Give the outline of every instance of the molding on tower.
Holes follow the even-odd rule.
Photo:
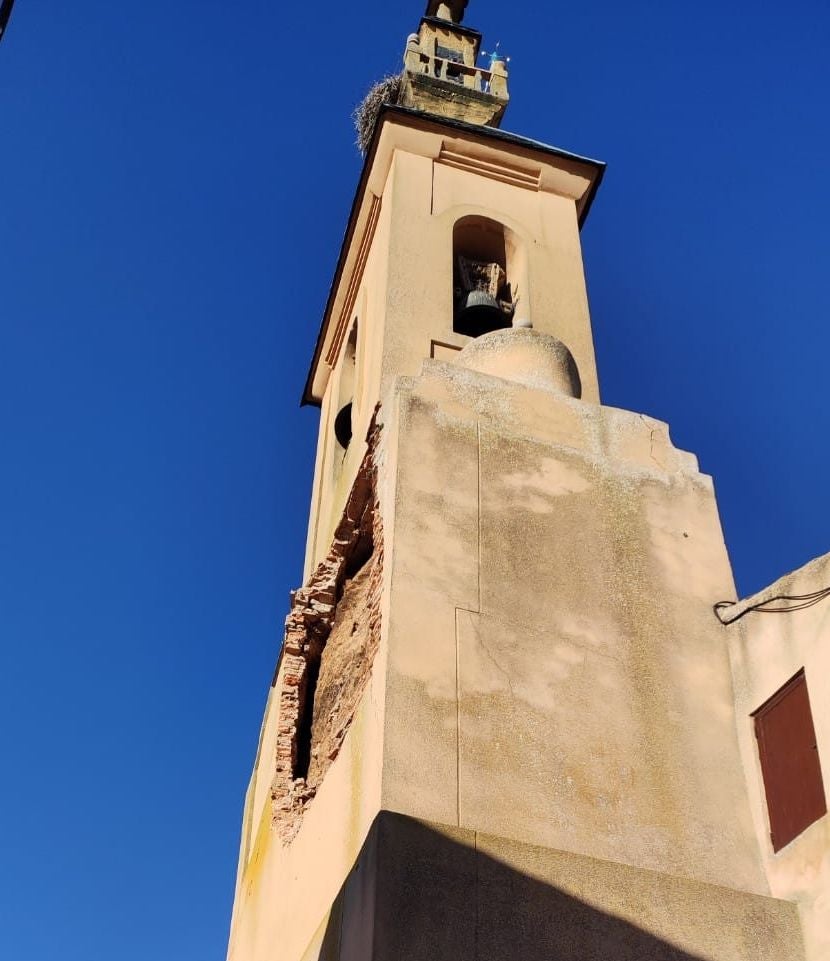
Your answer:
[[[436,162],[442,164],[512,185],[532,190],[540,190],[542,171],[540,167],[529,172],[508,164],[483,161],[462,152],[442,146]]]
[[[491,127],[475,125],[427,114],[408,107],[385,105],[381,110],[352,206],[301,403],[318,407],[322,396],[321,363],[329,370],[337,354],[337,331],[344,329],[342,321],[350,316],[349,292],[356,293],[361,270],[366,261],[383,188],[395,151],[402,148],[409,130],[436,135],[433,158],[439,164],[461,166],[470,172],[525,188],[551,192],[571,197],[576,203],[580,228],[584,224],[604,175],[606,163]],[[335,316],[342,322],[333,330],[331,319]],[[475,148],[473,152],[464,148],[465,143]],[[508,162],[506,150],[512,151]]]

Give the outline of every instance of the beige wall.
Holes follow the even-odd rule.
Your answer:
[[[826,961],[830,956],[830,819],[826,815],[778,853],[772,852],[765,796],[751,714],[801,669],[805,670],[826,794],[830,799],[830,599],[804,610],[786,614],[749,613],[723,630],[728,643],[734,671],[739,738],[758,842],[773,895],[798,901],[801,908],[810,961]],[[830,586],[830,555],[825,555],[723,613],[729,619],[741,613],[746,607],[779,595],[806,595]]]
[[[383,813],[377,820],[325,928],[319,935],[312,961],[507,961],[796,961],[802,957],[797,908],[787,902],[530,845],[459,828]]]
[[[605,893],[595,905],[614,930],[633,924],[646,943],[710,945],[709,953],[665,955],[685,961],[795,961],[802,956],[792,910],[767,895],[799,897],[793,868],[784,881],[762,863],[757,789],[745,779],[732,674],[723,630],[712,614],[712,601],[734,593],[710,479],[698,473],[695,458],[672,447],[665,424],[633,413],[605,408],[467,369],[428,359],[417,376],[396,379],[381,409],[380,486],[386,562],[381,645],[370,681],[341,751],[307,810],[296,838],[286,847],[271,826],[270,783],[277,718],[269,710],[249,799],[229,959],[233,961],[363,961],[400,956],[378,950],[377,932],[363,914],[401,865],[358,877],[373,824],[384,810],[431,822],[438,834],[467,839],[498,862],[542,883],[541,898]],[[645,889],[671,894],[678,904],[654,912]],[[405,931],[394,911],[386,932]]]
[[[672,448],[665,426],[648,418],[530,389],[435,361],[427,361],[421,378],[401,382],[396,399],[401,441],[397,454],[397,517],[387,555],[393,563],[382,806],[418,817],[759,893],[767,891],[740,765],[729,660],[710,600],[734,591],[710,480],[697,472],[693,457]]]
[[[383,668],[381,655],[341,752],[306,813],[301,830],[289,846],[284,844],[274,826],[269,786],[274,774],[275,753],[268,746],[275,740],[276,712],[268,712],[262,739],[263,748],[257,762],[243,826],[242,852],[227,961],[299,961],[327,915],[344,879],[352,867],[379,808],[382,765]]]
[[[713,601],[735,595],[711,481],[699,473],[694,456],[674,449],[665,424],[637,414],[600,406],[578,227],[590,180],[578,164],[506,145],[495,148],[464,135],[386,122],[369,174],[314,381],[323,405],[306,559],[307,576],[325,555],[366,449],[363,437],[380,400],[379,487],[385,554],[382,637],[372,676],[341,748],[291,844],[284,844],[272,827],[271,786],[279,721],[276,696],[269,700],[246,807],[229,961],[330,961],[332,929],[362,915],[346,902],[373,902],[376,891],[352,871],[380,811],[398,812],[474,839],[487,835],[496,857],[517,858],[518,844],[542,851],[532,864],[567,855],[603,863],[590,877],[628,867],[633,883],[661,887],[641,873],[654,871],[717,914],[716,884],[736,906],[734,948],[700,958],[750,960],[748,917],[768,925],[772,947],[792,933],[792,915],[764,895],[799,900],[814,961],[829,957],[830,870],[826,819],[776,857],[768,853],[763,799],[747,715],[802,666],[807,667],[821,748],[830,756],[826,627],[820,607],[774,624],[748,616],[735,628],[722,628],[712,614]],[[435,342],[461,349],[469,340],[452,331],[452,229],[458,219],[474,213],[501,220],[525,245],[524,314],[538,332],[558,337],[573,352],[583,384],[583,401],[512,382],[509,377],[474,372],[444,347],[444,361],[431,359]],[[333,440],[333,422],[341,397],[340,352],[355,319],[359,324],[353,441],[346,453]],[[824,560],[798,577],[799,593],[830,582]],[[664,936],[672,913],[652,918],[636,915],[644,933]],[[344,935],[368,961],[365,925]],[[775,949],[762,956],[779,961],[795,960]],[[694,938],[706,938],[706,924],[695,924]]]
[[[462,216],[479,215],[500,221],[518,238],[527,267],[522,269],[517,316],[530,320],[536,330],[558,337],[571,350],[579,370],[585,400],[598,402],[599,393],[577,220],[591,181],[577,164],[508,145],[495,148],[479,142],[475,137],[410,128],[387,120],[355,219],[355,234],[338,287],[330,320],[324,334],[324,357],[333,344],[347,342],[350,325],[357,319],[361,332],[357,363],[361,389],[355,421],[355,438],[345,458],[332,437],[339,396],[339,369],[342,347],[330,370],[323,357],[319,362],[315,381],[321,393],[322,411],[305,568],[306,577],[324,555],[365,449],[361,444],[376,404],[388,391],[396,377],[417,374],[424,359],[433,356],[435,343],[461,348],[471,339],[453,331],[453,226]],[[365,248],[369,254],[362,260],[358,252]],[[379,204],[376,219],[370,212]]]

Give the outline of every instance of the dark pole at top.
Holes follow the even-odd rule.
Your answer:
[[[10,17],[14,3],[14,0],[0,0],[0,41],[2,39]]]
[[[455,23],[462,23],[465,10],[468,4],[468,0],[428,0],[426,15],[428,17],[436,17],[440,19],[445,19]]]

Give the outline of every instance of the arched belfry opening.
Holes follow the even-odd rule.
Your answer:
[[[489,332],[511,326],[516,308],[518,292],[519,252],[520,246],[514,233],[499,222],[483,216],[465,216],[456,222],[453,232],[453,330],[463,335],[477,337]]]

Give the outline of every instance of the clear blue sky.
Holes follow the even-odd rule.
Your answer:
[[[221,961],[225,954],[242,801],[291,588],[300,576],[317,414],[297,405],[360,165],[350,123],[351,108],[374,78],[398,68],[405,40],[422,12],[422,0],[306,7],[263,0],[118,3],[18,0],[0,51],[0,437],[0,754],[4,776],[0,798],[0,957],[17,961]],[[828,350],[830,342],[829,14],[826,0],[765,4],[542,3],[471,0],[468,20],[512,56],[512,101],[505,128],[609,161],[609,171],[583,235],[604,401],[669,421],[676,445],[696,452],[717,485],[725,531],[740,588],[746,594],[830,548]]]

